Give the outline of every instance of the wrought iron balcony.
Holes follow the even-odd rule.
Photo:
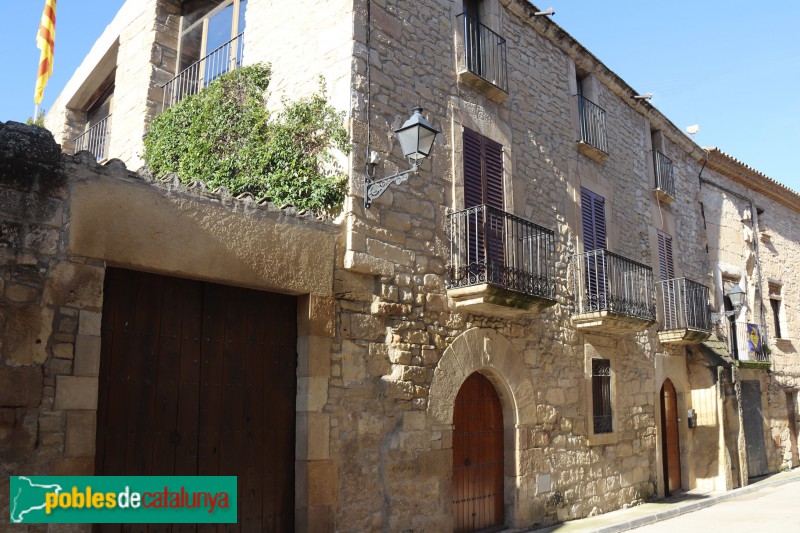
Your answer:
[[[606,113],[604,109],[581,95],[575,95],[577,102],[580,127],[580,137],[578,141],[588,145],[598,150],[604,154],[608,154],[608,148],[605,117]]]
[[[678,278],[656,282],[655,286],[659,305],[658,310],[659,338],[662,343],[672,343],[683,344],[704,342],[710,335],[709,288],[686,278]]]
[[[578,328],[593,329],[610,333],[623,333],[643,330],[656,321],[656,310],[653,298],[653,273],[650,267],[604,249],[598,249],[573,256],[575,311],[573,321]]]
[[[244,48],[244,31],[232,39],[217,48],[182,71],[176,76],[162,86],[163,91],[162,112],[187,97],[196,94],[216,79],[225,74],[241,66]]]
[[[76,137],[73,141],[75,154],[81,151],[89,151],[96,157],[97,161],[101,161],[107,158],[107,152],[108,138],[110,131],[111,116],[110,114],[97,122],[82,134]]]
[[[506,316],[537,310],[555,303],[554,258],[554,232],[496,208],[484,204],[448,214],[449,235],[451,244],[449,289],[447,294],[456,302],[456,306],[474,312]]]
[[[507,81],[506,40],[496,33],[465,12],[457,16],[457,25],[461,42],[459,48],[459,68],[461,72],[470,73],[478,78],[462,77],[463,80],[480,89],[488,90],[492,97],[504,97],[508,93]],[[491,93],[493,88],[502,91],[503,95]]]
[[[766,334],[759,325],[742,321],[732,321],[723,319],[720,324],[719,332],[722,338],[725,342],[731,355],[738,361],[745,361],[765,363],[770,363],[771,359],[768,351],[765,346],[766,340]]]
[[[675,187],[673,173],[673,161],[658,150],[653,150],[654,167],[655,177],[655,186],[656,190],[667,196],[671,199],[675,199]]]

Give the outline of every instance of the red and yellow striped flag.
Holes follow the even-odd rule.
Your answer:
[[[34,102],[38,106],[42,99],[44,89],[52,73],[53,68],[54,46],[56,14],[56,0],[45,0],[45,5],[36,39],[37,46],[41,51],[38,73],[35,90]]]

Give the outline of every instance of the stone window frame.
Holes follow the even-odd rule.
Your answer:
[[[768,278],[768,297],[770,304],[770,310],[772,314],[773,322],[772,320],[773,329],[771,338],[776,341],[788,341],[790,337],[786,319],[786,307],[784,301],[783,287],[784,285],[782,281],[774,278]],[[776,306],[777,308],[777,316],[776,313]]]
[[[584,376],[586,399],[586,432],[589,446],[605,445],[617,443],[620,437],[619,409],[614,406],[618,406],[617,381],[617,373],[618,359],[616,346],[595,346],[587,343],[585,347],[584,362]],[[593,379],[592,365],[594,359],[603,359],[609,361],[610,377],[610,399],[612,419],[610,432],[604,433],[594,433],[594,416]]]
[[[512,139],[511,129],[503,122],[493,108],[485,107],[460,99],[453,99],[451,117],[452,171],[453,175],[450,208],[456,212],[465,209],[464,178],[463,133],[465,127],[503,146],[503,171],[504,211],[511,214],[516,214],[514,210],[514,197]]]

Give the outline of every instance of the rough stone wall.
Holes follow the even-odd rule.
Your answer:
[[[331,410],[331,445],[339,460],[339,507],[336,526],[342,530],[451,528],[452,418],[440,414],[439,385],[446,381],[454,396],[465,376],[464,367],[484,372],[511,406],[520,401],[510,390],[527,389],[531,405],[517,410],[516,428],[507,439],[506,523],[511,526],[549,523],[604,512],[656,495],[658,477],[656,404],[660,387],[654,372],[656,353],[682,358],[683,352],[658,345],[654,327],[641,334],[614,337],[580,334],[572,324],[572,277],[569,260],[580,239],[578,192],[582,184],[606,196],[611,250],[657,267],[650,234],[658,215],[649,178],[649,128],[645,119],[614,87],[599,83],[597,93],[608,114],[609,156],[599,163],[576,150],[570,86],[571,64],[581,62],[514,13],[496,5],[497,31],[508,39],[509,95],[502,104],[456,79],[455,16],[462,10],[458,2],[372,2],[373,30],[371,47],[370,148],[381,153],[378,178],[406,168],[388,131],[400,125],[413,105],[420,104],[431,122],[443,131],[421,175],[388,190],[368,212],[361,207],[366,133],[366,54],[359,36],[355,51],[351,197],[348,201],[346,245],[336,287],[340,310],[340,336],[334,340],[331,388],[326,410]],[[446,296],[448,245],[446,210],[463,207],[461,140],[463,126],[503,143],[507,211],[556,230],[556,307],[510,320],[459,312]],[[675,144],[683,172],[677,174],[681,196],[668,210],[684,244],[674,250],[685,274],[702,282],[708,265],[694,249],[702,228],[693,188],[700,165]],[[611,358],[614,375],[615,432],[611,438],[590,437],[589,367],[593,354]],[[477,333],[486,329],[501,335],[520,357],[511,374],[503,371],[508,359],[493,356]],[[461,371],[448,375],[448,349],[464,360]],[[396,32],[393,40],[376,38],[386,27]],[[365,18],[364,4],[358,4],[355,19]],[[475,353],[482,354],[476,365],[465,364]]]
[[[800,319],[797,312],[797,293],[800,288],[800,280],[792,266],[800,253],[800,211],[797,196],[787,192],[788,204],[745,185],[740,174],[726,173],[724,168],[710,168],[705,171],[703,177],[709,181],[702,186],[702,197],[708,233],[709,252],[715,275],[715,286],[712,295],[718,309],[721,308],[721,275],[734,274],[744,277],[747,296],[746,307],[737,319],[766,325],[768,344],[771,351],[771,372],[751,371],[762,383],[762,404],[765,420],[765,438],[769,468],[773,472],[791,466],[796,440],[791,437],[785,393],[800,387],[800,362],[796,350],[796,334]],[[782,339],[774,338],[773,314],[768,297],[769,282],[781,283],[783,315],[781,319]],[[764,210],[761,214],[755,213],[759,231],[754,233],[752,210]],[[751,170],[750,175],[755,180],[766,180]],[[761,271],[760,292],[757,288],[759,284],[759,263]]]
[[[0,249],[0,287],[3,293],[0,305],[0,456],[0,514],[8,516],[8,476],[24,474],[83,475],[93,472],[95,416],[100,347],[100,312],[104,269],[101,263],[84,258],[70,257],[65,248],[67,228],[69,187],[67,178],[62,171],[60,150],[46,130],[8,123],[0,125],[0,210],[2,215]]]

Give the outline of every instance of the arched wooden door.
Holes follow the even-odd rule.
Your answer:
[[[665,495],[681,489],[680,445],[678,423],[677,395],[674,386],[668,378],[662,387],[660,395],[661,408],[662,450],[665,491]]]
[[[486,377],[478,373],[472,373],[463,384],[456,398],[454,413],[453,456],[453,506],[454,532],[466,532],[495,528],[502,529],[504,522],[504,466],[503,415],[499,397],[494,387]]]

